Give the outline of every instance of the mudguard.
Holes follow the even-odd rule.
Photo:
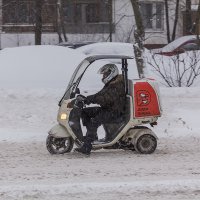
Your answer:
[[[151,129],[147,128],[145,129],[136,129],[138,130],[137,133],[137,135],[136,133],[134,139],[133,137],[134,147],[136,145],[139,138],[143,135],[148,134],[154,136],[157,140],[158,138],[156,135]]]
[[[154,132],[150,129],[146,127],[142,126],[137,126],[139,127],[135,127],[130,129],[129,130],[125,135],[124,137],[128,138],[132,138],[132,142],[134,145],[138,142],[137,141],[140,137],[141,136],[147,134],[149,134],[153,136],[157,139],[158,139],[158,138]]]
[[[51,130],[47,133],[50,135],[56,138],[60,138],[71,137],[71,135],[70,135],[65,127],[59,124],[56,125],[50,129]]]

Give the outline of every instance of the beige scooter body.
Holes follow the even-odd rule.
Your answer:
[[[134,80],[127,80],[126,89],[127,93],[126,98],[127,103],[126,108],[126,116],[123,122],[113,124],[105,124],[104,128],[107,135],[113,135],[106,141],[102,142],[94,141],[92,145],[93,149],[110,148],[118,148],[135,150],[140,153],[150,154],[154,152],[157,146],[157,136],[151,129],[144,126],[149,124],[152,125],[156,125],[157,119],[161,116],[162,112],[159,90],[157,83],[153,80],[146,79]],[[60,106],[57,117],[58,124],[53,127],[49,132],[49,136],[47,138],[47,148],[51,154],[58,153],[65,153],[71,151],[74,143],[79,146],[83,143],[78,138],[75,130],[77,130],[73,128],[73,121],[71,118],[73,107],[74,98],[70,98],[70,95],[64,95],[60,103]],[[61,141],[63,139],[65,143],[61,144],[69,147],[60,151],[52,149],[54,148],[51,143],[55,143],[55,147],[57,141]],[[123,56],[114,56],[100,56],[100,60],[103,57],[120,58],[123,64],[124,62],[127,68],[127,64],[126,59],[132,59],[131,57]],[[99,58],[94,56],[86,59],[86,61],[94,59],[95,60]],[[85,60],[80,64],[83,65],[88,62],[85,62]],[[82,67],[78,66],[79,70]],[[69,143],[65,144],[66,140]],[[73,87],[69,93],[74,89]],[[78,69],[74,72],[77,73]]]

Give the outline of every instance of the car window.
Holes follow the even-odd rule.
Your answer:
[[[194,50],[198,50],[199,48],[198,44],[194,43],[188,43],[184,45],[182,47],[180,47],[186,51]]]

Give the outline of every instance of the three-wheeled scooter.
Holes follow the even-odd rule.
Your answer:
[[[161,117],[162,111],[158,85],[155,80],[149,79],[142,79],[132,80],[128,79],[128,60],[133,58],[133,57],[121,55],[96,55],[87,57],[78,65],[73,74],[65,92],[59,103],[59,109],[57,117],[58,124],[56,125],[49,131],[46,143],[47,150],[52,154],[61,154],[70,152],[73,148],[74,144],[79,147],[84,142],[80,139],[83,134],[81,123],[81,113],[84,105],[80,106],[77,106],[77,96],[80,96],[80,92],[79,85],[86,71],[91,67],[94,62],[101,60],[113,60],[117,59],[120,60],[121,69],[125,84],[126,102],[125,114],[115,121],[103,125],[105,132],[105,141],[94,141],[92,144],[92,150],[105,149],[115,149],[134,150],[142,154],[150,154],[154,152],[157,146],[157,135],[148,127],[156,125],[158,118]]]

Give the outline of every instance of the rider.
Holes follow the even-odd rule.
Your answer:
[[[86,126],[87,130],[86,136],[84,138],[84,143],[80,148],[76,148],[75,150],[82,153],[86,154],[90,154],[92,147],[91,143],[97,138],[97,130],[100,125],[113,121],[120,117],[124,113],[125,105],[125,88],[123,76],[119,74],[118,67],[114,64],[107,64],[99,69],[98,73],[103,75],[102,81],[105,85],[102,90],[97,93],[93,95],[87,96],[83,102],[88,105],[92,103],[94,104],[98,104],[102,107],[92,107],[84,108],[82,115],[83,125]]]

